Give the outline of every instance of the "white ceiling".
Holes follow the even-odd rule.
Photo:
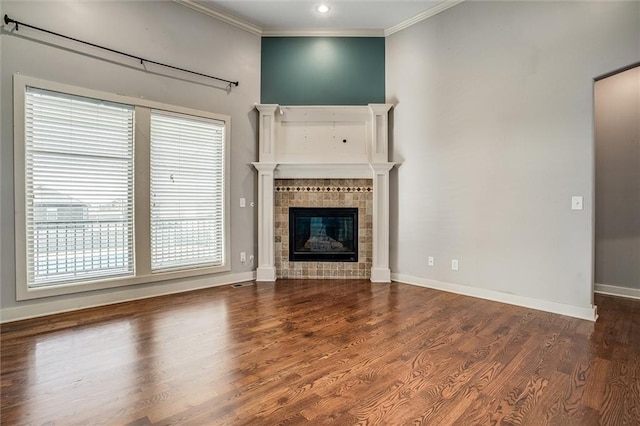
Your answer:
[[[288,0],[281,1],[261,0],[173,0],[179,3],[223,20],[252,32],[263,35],[387,35],[449,8],[463,0],[399,0],[395,1],[373,0]],[[314,9],[321,3],[327,4],[331,9],[327,14],[321,14]]]

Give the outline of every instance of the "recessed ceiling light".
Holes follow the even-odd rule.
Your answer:
[[[327,13],[330,9],[331,8],[327,5],[325,4],[321,4],[317,6],[316,9],[319,13]]]

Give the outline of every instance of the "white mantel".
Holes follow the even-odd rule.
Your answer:
[[[373,236],[371,282],[390,282],[389,255],[389,172],[395,164],[388,161],[388,112],[393,105],[387,104],[370,104],[366,106],[282,106],[275,104],[255,105],[259,113],[259,161],[252,163],[258,172],[258,258],[257,281],[276,281],[274,231],[274,178],[365,178],[373,180]]]

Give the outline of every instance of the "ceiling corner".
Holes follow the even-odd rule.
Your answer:
[[[464,0],[444,0],[433,7],[404,21],[385,29],[308,29],[264,28],[233,15],[216,9],[197,0],[171,0],[174,2],[229,24],[258,36],[285,37],[311,37],[315,36],[336,37],[386,37],[427,19],[463,2]]]
[[[384,37],[384,30],[366,29],[335,29],[331,30],[311,29],[265,29],[262,33],[263,36],[268,37]]]
[[[212,17],[246,31],[259,36],[262,36],[263,32],[262,28],[254,24],[250,23],[232,15],[214,9],[208,6],[202,4],[194,0],[171,0],[174,2],[194,10]]]
[[[466,0],[445,0],[434,7],[423,12],[415,16],[397,24],[384,30],[384,36],[386,37],[391,35],[429,18],[438,14]]]

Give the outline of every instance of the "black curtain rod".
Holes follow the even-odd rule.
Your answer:
[[[155,61],[147,59],[134,55],[78,39],[55,32],[41,28],[12,19],[5,13],[4,18],[4,24],[15,24],[15,30],[18,31],[20,25],[70,40],[104,50],[134,59],[139,60],[141,64],[148,63],[161,66],[172,69],[204,77],[228,83],[231,86],[239,86],[239,81],[233,81],[201,73],[178,67]]]

